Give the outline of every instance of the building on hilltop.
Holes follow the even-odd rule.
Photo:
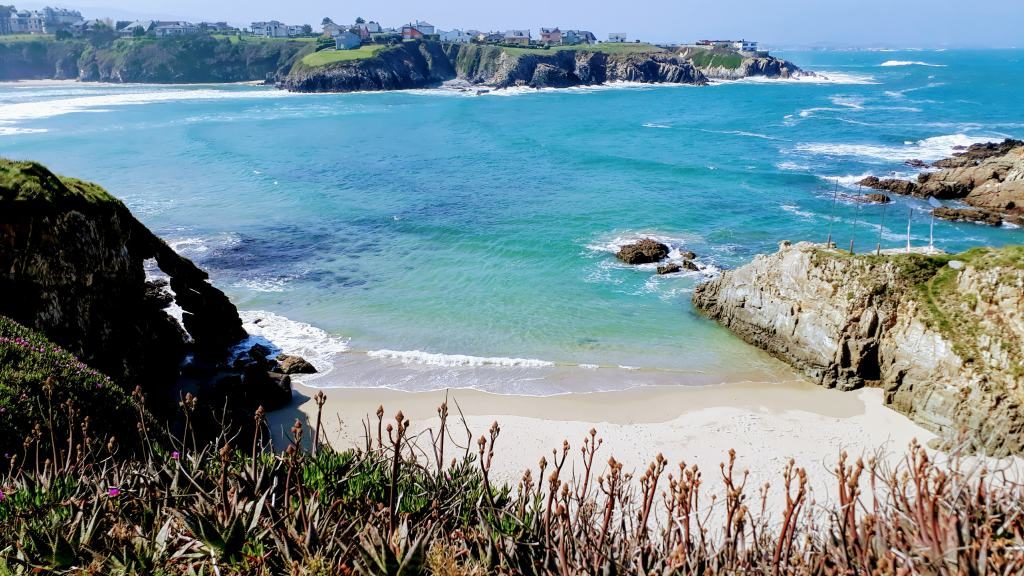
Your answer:
[[[701,40],[696,43],[696,47],[708,47],[729,48],[743,52],[759,52],[758,43],[754,41],[740,40]]]
[[[351,31],[345,30],[333,36],[337,50],[350,50],[359,48],[362,43],[362,38],[357,34]]]
[[[463,44],[471,42],[475,36],[468,32],[456,29],[451,31],[440,31],[439,36],[441,41],[446,42]]]
[[[528,46],[531,41],[531,34],[530,30],[507,30],[504,35],[502,41],[507,44],[512,44]]]
[[[627,42],[627,33],[610,33],[608,37],[608,43],[623,43]]]
[[[583,30],[567,30],[562,32],[561,43],[565,45],[590,44],[593,44],[597,42],[596,36],[591,32]]]
[[[0,6],[0,34],[51,34],[61,30],[68,30],[76,26],[81,26],[85,21],[79,11],[47,7],[40,10],[17,10],[12,6]]]
[[[146,20],[142,20],[138,21],[132,22],[126,24],[117,30],[117,33],[122,37],[129,38],[135,36],[139,36],[147,34],[152,30],[155,24],[154,21]]]
[[[197,34],[200,30],[197,25],[183,21],[160,21],[155,23],[152,29],[152,34],[158,37],[166,37],[181,36]]]
[[[540,39],[541,43],[550,45],[561,44],[563,40],[563,32],[557,27],[553,28],[540,28]]]
[[[253,36],[273,38],[281,38],[288,37],[289,33],[289,27],[281,22],[275,20],[264,22],[253,22],[251,25],[251,32]]]

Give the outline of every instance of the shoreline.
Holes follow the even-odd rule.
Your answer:
[[[339,450],[365,447],[364,419],[368,418],[375,429],[377,406],[383,406],[385,426],[400,409],[410,421],[419,449],[431,454],[431,434],[436,435],[439,426],[438,407],[448,397],[450,444],[445,459],[464,455],[461,446],[476,454],[476,441],[496,421],[501,428],[494,459],[494,478],[514,486],[528,467],[536,471],[537,461],[567,440],[571,446],[566,469],[580,471],[579,448],[592,427],[604,441],[595,461],[596,474],[604,472],[610,455],[624,464],[624,471],[640,474],[659,453],[668,458],[671,472],[684,460],[687,466],[696,464],[712,482],[718,483],[718,464],[727,461],[729,449],[736,449],[738,470],[749,470],[751,486],[780,484],[782,469],[791,457],[808,470],[812,488],[822,502],[833,494],[830,471],[842,450],[848,451],[852,459],[874,457],[893,465],[900,461],[912,439],[925,446],[936,436],[883,405],[881,389],[864,389],[850,393],[826,389],[805,381],[753,382],[701,387],[664,386],[541,397],[502,395],[464,389],[430,392],[405,392],[387,389],[319,388],[307,386],[298,379],[293,384],[293,401],[289,407],[268,414],[268,422],[279,447],[296,419],[302,421],[308,441],[317,417],[314,396],[321,391],[326,397],[321,425],[324,439]]]

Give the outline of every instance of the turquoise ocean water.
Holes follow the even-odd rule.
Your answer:
[[[446,90],[335,95],[297,95],[255,86],[161,86],[28,83],[0,85],[0,155],[44,161],[56,171],[97,181],[124,200],[143,222],[204,268],[243,310],[250,329],[333,370],[310,383],[325,386],[388,386],[406,389],[473,387],[505,392],[540,394],[658,384],[707,384],[733,380],[774,380],[794,377],[787,369],[694,313],[688,301],[695,283],[723,269],[739,266],[785,239],[824,241],[830,229],[842,247],[852,239],[860,250],[904,245],[908,212],[915,245],[929,243],[928,203],[901,197],[885,208],[850,201],[863,174],[913,175],[905,159],[936,160],[960,145],[1024,134],[1024,51],[910,51],[906,52],[805,52],[780,54],[828,79],[723,83],[708,87],[624,86],[556,91],[512,91],[476,96]],[[657,278],[652,269],[620,266],[612,254],[622,242],[650,235],[698,254],[704,271]],[[1024,242],[1024,230],[936,222],[934,244],[946,250]]]

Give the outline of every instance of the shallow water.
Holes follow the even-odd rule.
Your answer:
[[[694,313],[688,301],[695,282],[775,248],[780,239],[824,241],[830,230],[838,243],[864,249],[904,246],[908,212],[915,245],[929,243],[928,204],[898,197],[888,208],[851,202],[858,178],[869,173],[912,175],[905,159],[935,160],[970,142],[1024,136],[1024,112],[1019,105],[1024,51],[942,52],[791,52],[783,55],[828,77],[812,81],[723,83],[705,88],[632,86],[540,92],[520,90],[476,96],[446,91],[301,96],[253,86],[124,86],[46,83],[0,84],[0,155],[44,161],[57,171],[98,181],[126,202],[147,225],[204,268],[248,315],[249,327],[288,348],[314,355],[319,366],[341,366],[313,384],[417,389],[468,386],[497,391],[538,394],[659,384],[706,384],[724,381],[784,379],[793,373]],[[624,267],[612,257],[617,245],[648,235],[698,254],[704,271],[658,278],[650,267]],[[1024,231],[936,222],[935,245],[948,250],[1024,242]]]

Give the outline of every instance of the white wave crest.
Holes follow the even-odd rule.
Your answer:
[[[47,129],[43,129],[21,128],[5,126],[0,126],[0,136],[8,136],[28,134],[45,133],[49,131]]]
[[[141,105],[168,102],[199,100],[245,100],[289,97],[294,94],[280,90],[220,90],[212,88],[186,90],[159,90],[84,96],[72,98],[62,98],[0,105],[0,118],[7,123],[41,119],[74,113],[99,111],[119,106]]]
[[[409,351],[386,350],[367,351],[368,356],[373,358],[398,360],[406,364],[419,364],[431,366],[452,367],[480,367],[487,366],[510,367],[543,368],[556,366],[554,362],[536,359],[496,357],[483,357],[464,355],[455,355],[425,352],[417,350]]]
[[[333,357],[348,350],[348,340],[331,334],[307,323],[292,320],[277,314],[265,311],[239,311],[239,315],[243,322],[244,329],[250,334],[250,338],[238,347],[242,351],[256,343],[269,344],[274,351],[301,356],[313,365],[322,374],[328,372],[333,366]]]
[[[761,76],[753,76],[737,80],[717,80],[711,84],[722,85],[738,83],[751,83],[798,84],[825,84],[848,85],[872,85],[880,83],[871,75],[828,71],[820,71],[813,74],[796,75],[789,78],[773,78]]]
[[[902,146],[892,146],[861,144],[807,143],[798,144],[793,150],[817,155],[864,158],[875,160],[892,161],[902,161],[910,159],[919,159],[924,161],[937,160],[951,155],[956,147],[991,141],[993,137],[977,136],[962,134],[949,135],[932,137],[917,141],[908,141]]]
[[[879,65],[882,67],[893,67],[914,66],[937,67],[946,67],[946,65],[938,64],[933,64],[920,61],[888,60]]]
[[[649,122],[641,125],[646,128],[665,129],[669,129],[673,126],[657,123]]]

